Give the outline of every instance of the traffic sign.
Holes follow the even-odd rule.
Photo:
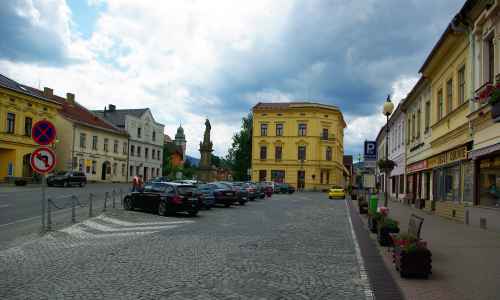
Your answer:
[[[32,128],[32,137],[35,142],[43,146],[51,144],[55,139],[56,137],[56,130],[54,124],[47,120],[42,120],[35,123]]]
[[[34,151],[31,155],[30,160],[30,164],[33,170],[38,173],[43,174],[48,173],[53,170],[56,163],[56,157],[55,153],[52,149],[44,147],[40,147]]]

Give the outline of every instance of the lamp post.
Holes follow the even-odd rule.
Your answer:
[[[389,118],[392,113],[394,109],[394,104],[391,100],[389,94],[383,106],[383,113],[386,117],[386,136],[385,155],[385,159],[387,162],[388,158],[389,138]],[[385,170],[384,187],[384,206],[387,207],[388,203],[388,193],[387,189],[388,179],[388,169]]]

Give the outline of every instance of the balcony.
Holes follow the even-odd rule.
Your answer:
[[[473,101],[482,105],[483,104],[487,103],[492,93],[495,88],[500,88],[500,84],[493,85],[491,82],[487,82],[480,87],[474,92],[474,96]]]
[[[320,138],[321,141],[330,142],[335,142],[336,140],[336,138],[334,134],[330,134],[328,135],[321,135]]]

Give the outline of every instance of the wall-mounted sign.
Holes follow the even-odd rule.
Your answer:
[[[377,145],[376,141],[365,141],[364,144],[364,159],[367,160],[376,160],[377,158]]]
[[[456,148],[449,151],[445,152],[442,153],[432,157],[427,160],[427,167],[429,168],[433,168],[451,163],[458,161],[467,159],[467,146],[463,146]]]
[[[407,166],[407,173],[411,173],[426,169],[428,168],[427,160],[423,160],[418,162],[408,165],[410,166]]]

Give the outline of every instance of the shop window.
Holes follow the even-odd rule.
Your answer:
[[[285,171],[283,170],[271,170],[271,181],[281,183],[285,182],[284,181],[285,175]]]
[[[500,207],[500,157],[495,158],[484,159],[479,162],[479,205],[483,206],[496,207]]]
[[[400,175],[399,178],[399,193],[404,194],[404,175]]]
[[[97,170],[96,171],[97,167],[97,163],[94,159],[92,162],[92,174],[96,174]]]

